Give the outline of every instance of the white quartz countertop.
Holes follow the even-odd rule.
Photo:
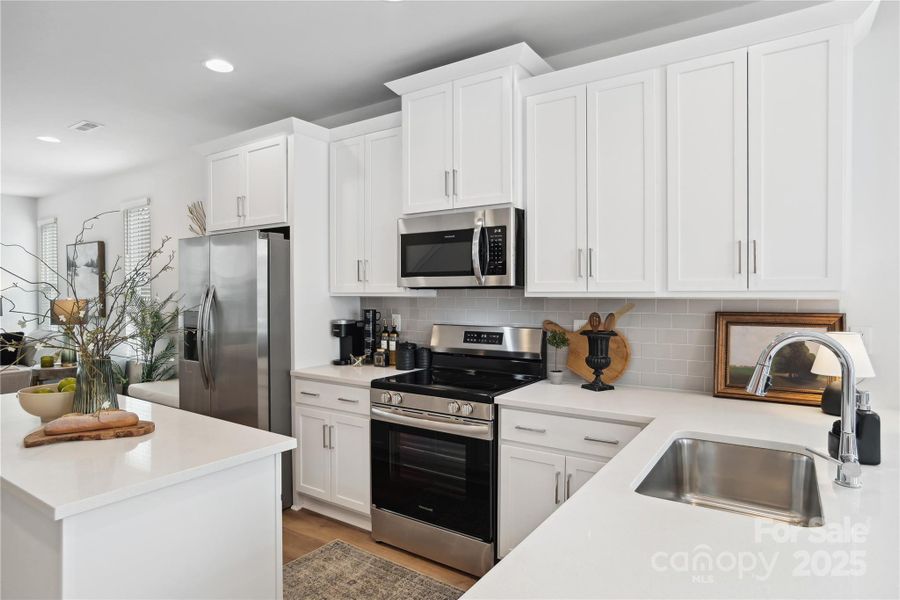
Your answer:
[[[806,598],[900,598],[898,571],[900,560],[900,475],[898,471],[898,411],[873,408],[880,414],[882,427],[882,465],[862,467],[862,488],[854,491],[833,484],[835,467],[821,458],[814,458],[825,521],[824,527],[803,528],[646,496],[633,491],[675,438],[685,436],[802,451],[805,446],[823,450],[834,418],[813,407],[715,398],[698,394],[623,387],[604,393],[592,393],[574,385],[555,386],[543,381],[500,396],[496,403],[506,407],[646,423],[645,429],[565,503],[463,596],[467,599],[584,598],[744,598],[775,597]]]
[[[295,448],[296,439],[124,396],[119,397],[120,408],[137,413],[140,419],[153,421],[156,427],[153,433],[140,437],[109,440],[69,442],[29,448],[23,447],[23,437],[41,426],[39,419],[25,412],[20,406],[15,394],[0,395],[0,411],[2,465],[0,469],[4,491],[17,494],[51,518],[59,519]]]
[[[291,375],[300,378],[338,384],[360,387],[369,387],[372,380],[408,372],[389,367],[378,367],[370,365],[359,366],[337,365],[328,365],[300,368],[291,371]]]

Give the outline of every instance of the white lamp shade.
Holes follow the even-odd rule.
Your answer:
[[[874,377],[875,373],[860,334],[856,332],[830,332],[826,334],[839,342],[849,353],[854,363],[856,377],[860,379]],[[816,374],[835,377],[841,377],[840,364],[835,354],[829,349],[820,344],[811,372]]]

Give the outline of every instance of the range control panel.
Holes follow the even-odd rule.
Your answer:
[[[465,331],[463,339],[464,343],[480,344],[501,345],[503,344],[503,332],[473,331]]]

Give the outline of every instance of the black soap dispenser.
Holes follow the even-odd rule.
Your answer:
[[[879,465],[881,461],[880,442],[881,425],[879,415],[871,410],[870,399],[870,391],[857,391],[856,431],[857,443],[860,464],[871,465]],[[838,458],[840,440],[841,424],[840,418],[834,422],[828,441],[829,451],[832,457]]]

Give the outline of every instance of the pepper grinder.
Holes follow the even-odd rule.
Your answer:
[[[602,324],[603,328],[601,331],[601,317],[597,312],[590,314],[589,322],[591,329],[580,333],[588,338],[588,355],[585,360],[586,364],[593,370],[595,378],[592,382],[583,384],[582,388],[597,392],[616,389],[612,385],[604,383],[601,379],[603,370],[610,366],[612,361],[609,355],[609,346],[611,338],[619,336],[613,329],[615,325],[615,316],[611,313]]]

